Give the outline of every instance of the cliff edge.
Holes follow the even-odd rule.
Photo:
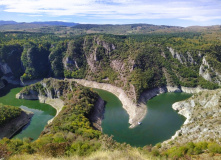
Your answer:
[[[0,138],[6,137],[8,138],[12,138],[15,134],[17,132],[21,129],[27,124],[31,121],[32,116],[34,115],[33,113],[28,111],[22,110],[21,114],[17,117],[11,120],[3,125],[0,126]]]

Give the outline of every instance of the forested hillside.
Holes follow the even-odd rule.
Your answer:
[[[177,87],[181,86],[190,87],[195,87],[199,86],[203,88],[212,89],[218,88],[221,82],[220,65],[221,65],[220,52],[221,46],[219,34],[203,32],[161,33],[156,33],[145,35],[133,35],[127,36],[94,34],[67,38],[61,38],[51,34],[15,32],[0,33],[0,55],[1,75],[6,79],[14,80],[19,79],[24,83],[31,80],[40,79],[49,77],[62,78],[66,77],[69,78],[86,79],[101,82],[110,83],[123,89],[127,92],[127,95],[135,101],[137,101],[141,93],[145,90],[156,87],[168,85]]]

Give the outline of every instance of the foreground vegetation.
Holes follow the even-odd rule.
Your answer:
[[[3,125],[9,121],[19,116],[20,115],[22,110],[20,108],[12,106],[4,105],[0,103],[0,126]]]

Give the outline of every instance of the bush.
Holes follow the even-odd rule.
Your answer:
[[[210,143],[209,145],[208,143],[208,148],[209,152],[214,153],[221,153],[221,146],[219,144],[215,143]]]
[[[0,104],[0,125],[2,125],[11,120],[14,118],[18,117],[21,113],[22,110],[18,107],[11,106]]]

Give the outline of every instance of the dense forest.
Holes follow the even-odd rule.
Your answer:
[[[144,35],[107,35],[95,34],[66,38],[62,38],[52,34],[20,32],[4,32],[0,34],[0,57],[2,65],[7,65],[6,70],[1,70],[0,74],[10,78],[19,79],[23,82],[36,79],[40,79],[49,77],[62,78],[72,78],[93,80],[99,82],[110,83],[124,89],[131,98],[137,101],[140,95],[144,90],[167,85],[171,86],[200,87],[208,89],[214,89],[219,87],[220,81],[220,60],[219,55],[221,46],[220,41],[216,35],[207,33],[191,32],[155,33]]]

